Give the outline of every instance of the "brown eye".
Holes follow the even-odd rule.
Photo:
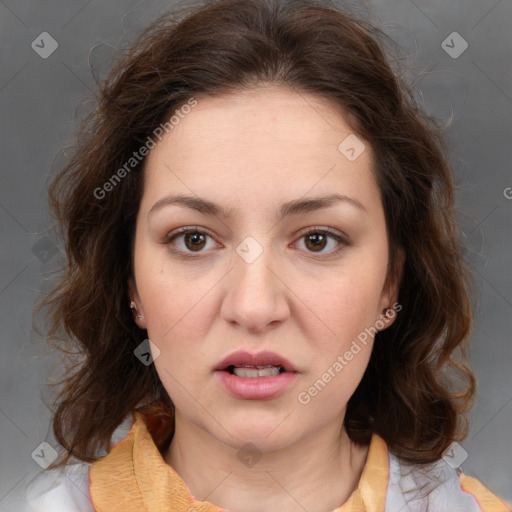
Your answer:
[[[320,233],[313,233],[305,236],[306,242],[306,247],[314,252],[320,251],[324,249],[327,243],[327,235]]]
[[[197,251],[203,249],[206,243],[206,238],[204,234],[197,232],[193,233],[188,233],[184,235],[184,241],[185,245],[189,250],[193,251]]]
[[[333,256],[346,247],[348,243],[342,236],[326,228],[317,228],[315,229],[311,229],[307,232],[302,234],[297,243],[304,246],[303,250],[310,253],[314,253],[327,256]]]
[[[213,238],[206,233],[192,226],[190,227],[183,227],[171,233],[169,233],[163,242],[174,252],[188,254],[205,252],[207,251],[203,251],[209,242],[215,246]]]

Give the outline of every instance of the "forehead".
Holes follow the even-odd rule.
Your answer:
[[[355,135],[340,107],[325,98],[305,93],[299,93],[287,88],[261,87],[235,94],[196,97],[197,104],[186,113],[181,115],[178,124],[150,151],[145,164],[145,194],[154,202],[165,192],[182,191],[203,196],[230,197],[234,203],[239,198],[261,204],[262,197],[270,201],[287,194],[294,199],[310,192],[321,194],[336,191],[343,194],[360,196],[361,202],[375,200],[376,186],[371,168],[371,148]],[[352,160],[343,152],[345,139],[359,144],[357,151],[364,149],[358,157]]]
[[[293,90],[285,87],[258,87],[236,93],[213,96],[201,96],[197,98],[197,104],[185,115],[181,115],[178,123],[167,137],[170,146],[180,144],[185,149],[209,149],[219,153],[223,150],[238,149],[243,148],[246,155],[267,157],[272,150],[272,155],[278,155],[280,145],[288,159],[315,150],[325,152],[327,157],[336,156],[338,141],[354,131],[347,121],[347,116],[339,105],[323,97]],[[230,142],[236,145],[232,149],[219,144],[223,142]],[[291,154],[286,151],[293,147]]]

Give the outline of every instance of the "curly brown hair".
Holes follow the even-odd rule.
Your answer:
[[[317,94],[342,106],[354,131],[372,147],[374,157],[373,168],[381,193],[390,247],[388,278],[398,278],[399,250],[405,254],[398,299],[403,309],[390,328],[378,333],[367,370],[346,409],[345,426],[352,441],[367,444],[372,431],[380,435],[394,453],[405,461],[424,463],[439,459],[452,441],[464,439],[468,427],[463,415],[471,405],[476,382],[467,365],[467,343],[472,319],[469,276],[456,235],[454,191],[448,152],[439,125],[419,110],[411,91],[390,63],[385,35],[370,24],[323,0],[220,0],[189,7],[184,14],[166,13],[143,32],[102,83],[97,108],[89,116],[78,134],[79,143],[68,165],[58,173],[49,187],[50,205],[66,243],[67,263],[60,281],[37,308],[48,307],[50,319],[46,335],[66,351],[70,344],[81,357],[69,368],[56,401],[53,422],[54,434],[67,453],[58,464],[65,464],[71,456],[90,463],[110,448],[111,436],[123,419],[144,402],[160,401],[171,415],[173,406],[152,365],[144,366],[134,356],[134,349],[147,335],[136,325],[129,307],[128,282],[133,276],[132,260],[135,223],[142,192],[144,158],[110,187],[108,199],[97,193],[170,115],[189,101],[204,94],[226,94],[266,83],[287,86],[298,92]],[[461,357],[452,356],[457,348]]]

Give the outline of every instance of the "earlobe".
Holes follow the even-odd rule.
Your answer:
[[[146,321],[143,309],[138,292],[137,293],[136,285],[131,277],[128,281],[129,296],[130,298],[129,306],[132,311],[134,315],[134,319],[137,325],[142,329],[146,329],[147,327]]]
[[[399,248],[397,251],[394,268],[390,269],[390,273],[387,277],[381,304],[383,308],[381,312],[380,319],[385,325],[384,329],[378,329],[383,330],[389,327],[394,321],[397,314],[402,308],[398,301],[398,298],[405,260],[405,253],[403,249]]]
[[[376,326],[379,322],[385,326],[377,330],[383,331],[393,324],[397,314],[401,310],[401,306],[396,302],[389,306],[383,309],[379,319],[376,323]]]
[[[390,307],[398,301],[399,290],[402,278],[404,265],[405,261],[405,252],[402,248],[398,248],[397,251],[393,269],[391,269],[391,273],[390,278],[388,282],[388,307]]]

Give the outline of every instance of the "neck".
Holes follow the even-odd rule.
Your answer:
[[[224,444],[207,432],[177,416],[173,439],[164,456],[167,463],[179,474],[190,490],[195,499],[209,502],[232,512],[259,512],[273,510],[284,512],[325,512],[341,506],[355,490],[365,464],[368,447],[361,447],[352,443],[338,421],[308,435],[297,442],[281,449],[261,454],[261,458],[255,463],[249,459],[247,466],[240,462],[240,450]]]

